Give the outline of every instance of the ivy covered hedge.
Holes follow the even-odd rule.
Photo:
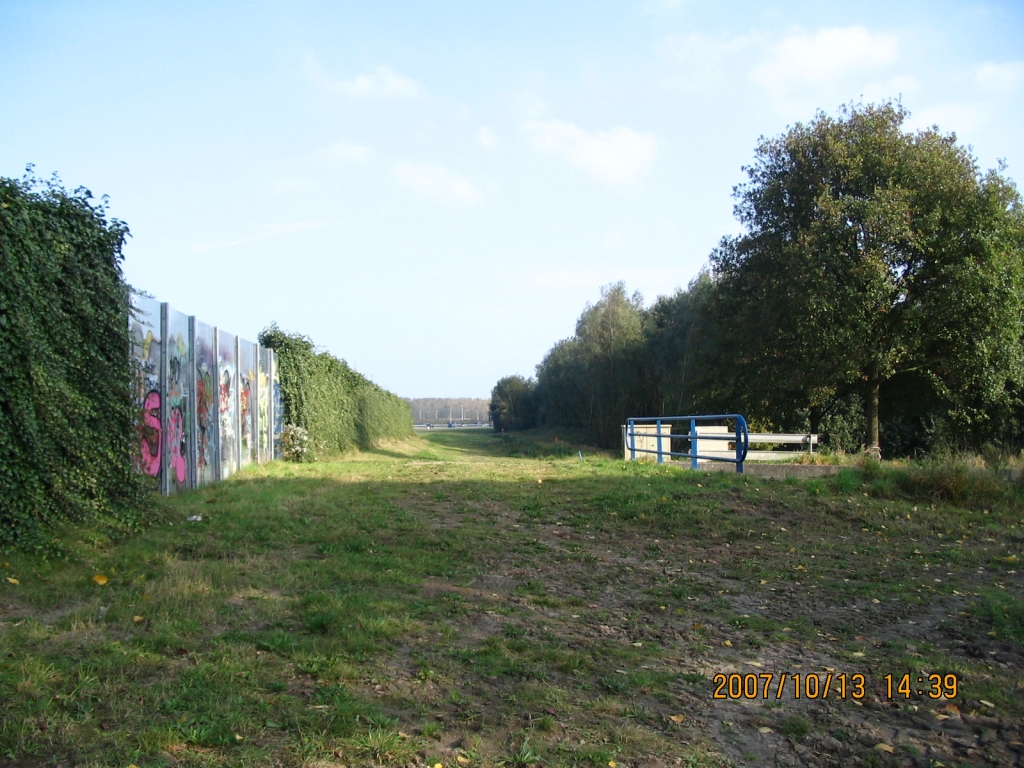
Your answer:
[[[0,550],[43,548],[43,532],[56,522],[104,517],[128,529],[141,522],[143,491],[133,465],[135,421],[132,394],[132,369],[128,330],[129,294],[121,272],[122,246],[129,230],[122,222],[107,218],[103,203],[94,203],[88,190],[66,191],[58,181],[42,182],[27,174],[22,180],[0,178]]]
[[[315,455],[324,456],[372,446],[412,434],[411,412],[407,403],[392,393],[381,388],[326,351],[317,351],[311,339],[303,335],[285,332],[273,324],[259,335],[259,344],[276,350],[285,423],[302,427],[307,430]]]

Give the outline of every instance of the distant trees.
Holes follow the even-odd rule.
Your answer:
[[[590,432],[599,442],[610,445],[618,440],[620,425],[633,409],[647,405],[649,372],[643,356],[644,324],[643,297],[638,293],[629,296],[623,282],[603,287],[599,302],[585,308],[577,323],[574,336],[556,344],[538,367],[537,402],[541,418],[551,423],[580,427]]]
[[[736,188],[736,214],[745,232],[722,241],[705,270],[688,287],[645,308],[639,295],[629,296],[622,282],[603,289],[598,303],[585,307],[573,337],[556,343],[537,368],[536,403],[540,422],[584,428],[605,445],[617,445],[620,426],[628,416],[700,412],[742,412],[764,428],[807,429],[823,433],[832,447],[850,450],[861,444],[898,454],[941,441],[978,446],[986,440],[1018,444],[1024,437],[1024,209],[1015,186],[1000,170],[981,173],[969,151],[938,130],[904,131],[907,112],[897,103],[846,106],[836,118],[820,113],[776,138],[760,140],[745,183]]]
[[[536,381],[517,375],[505,377],[498,381],[492,391],[489,414],[496,432],[527,429],[536,425],[536,404],[535,397]]]

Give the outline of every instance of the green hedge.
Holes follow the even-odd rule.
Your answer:
[[[129,229],[120,221],[107,219],[104,204],[94,204],[87,189],[68,192],[56,181],[42,182],[28,175],[20,180],[0,178],[0,538],[0,550],[42,548],[44,529],[65,520],[84,520],[101,516],[128,528],[138,524],[144,493],[133,467],[134,447],[133,373],[128,330],[129,294],[121,272],[121,248]]]
[[[285,423],[302,427],[307,430],[316,456],[325,456],[345,452],[357,448],[368,448],[386,441],[400,439],[412,434],[412,418],[408,403],[373,383],[327,352],[317,352],[312,340],[300,334],[286,333],[273,324],[259,335],[259,344],[276,350]]]

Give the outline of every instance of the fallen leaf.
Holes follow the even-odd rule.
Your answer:
[[[875,598],[870,601],[874,604],[880,604],[880,600],[879,600]]]
[[[947,704],[944,708],[945,711],[950,714],[959,714],[960,712],[959,708],[953,704]]]
[[[92,579],[95,583],[102,586],[108,584],[108,577],[103,574],[97,574],[92,577]]]
[[[236,733],[234,736],[236,742],[240,742],[244,740],[244,737],[241,735]]]
[[[875,745],[875,749],[884,752],[891,754],[894,753],[894,747],[888,744],[884,743],[880,743]]]
[[[853,652],[851,655],[858,658],[864,657],[867,655],[863,652]]]
[[[140,615],[135,615],[132,620],[136,623],[140,623],[144,621],[144,617]]]
[[[760,584],[763,585],[767,584],[767,580],[760,580]]]
[[[20,582],[17,578],[11,577],[7,577],[7,581],[10,583],[15,585],[20,584]]]
[[[443,768],[443,764],[439,762],[434,764],[433,768]]]
[[[636,642],[631,644],[634,647],[638,647],[638,648],[643,646],[643,643],[641,642]]]
[[[941,714],[935,713],[935,716],[937,720],[941,721],[949,719],[949,717],[950,716]]]
[[[457,758],[457,762],[460,764],[467,765],[471,762],[470,761],[469,759],[461,755],[460,754]]]
[[[750,666],[759,668],[763,666],[762,663],[755,661],[750,661],[745,663]]]
[[[782,632],[787,633],[794,631],[791,629],[793,628],[786,627],[785,626],[782,630]]]
[[[725,640],[724,642],[723,640],[723,645],[727,647],[733,647],[733,643],[729,640]]]
[[[990,708],[994,708],[995,707],[994,703],[989,702],[985,700],[979,700],[979,701],[982,705]]]
[[[608,762],[608,767],[611,768],[616,768],[618,767],[618,763],[612,760]]]
[[[770,727],[764,726],[762,726],[758,728],[758,732],[762,734],[774,733],[773,732],[773,731]]]

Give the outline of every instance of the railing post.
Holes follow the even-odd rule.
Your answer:
[[[697,436],[696,419],[690,419],[690,442],[691,464],[691,469],[697,470],[698,466],[698,453]]]
[[[633,461],[636,459],[635,442],[635,423],[633,419],[627,419],[627,439],[630,450],[630,460]]]
[[[735,421],[735,432],[736,440],[735,444],[737,473],[742,474],[743,472],[743,463],[741,459],[742,455],[741,426],[741,418],[738,417]]]
[[[659,418],[656,423],[657,443],[657,463],[663,463],[662,443],[661,428],[661,421]]]

